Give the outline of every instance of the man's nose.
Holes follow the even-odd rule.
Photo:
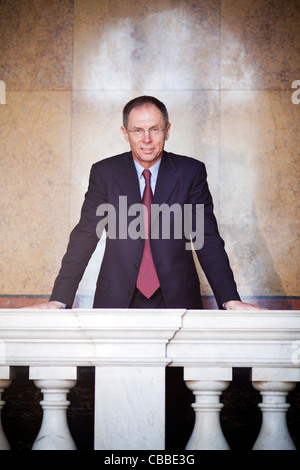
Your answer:
[[[148,142],[152,140],[152,138],[151,131],[149,130],[144,130],[143,139],[146,142]]]

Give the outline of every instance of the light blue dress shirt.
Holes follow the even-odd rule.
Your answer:
[[[154,165],[149,168],[151,174],[150,183],[153,196],[154,194],[158,175],[159,167],[160,167],[161,159],[159,159]],[[141,198],[142,198],[145,186],[145,179],[143,175],[142,174],[145,168],[141,165],[134,159],[134,163],[136,168],[137,173],[140,187]]]

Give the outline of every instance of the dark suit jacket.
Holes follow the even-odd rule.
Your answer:
[[[99,204],[112,204],[118,214],[119,196],[127,196],[128,206],[141,202],[139,185],[131,151],[104,160],[94,164],[91,170],[88,190],[83,204],[79,223],[71,233],[67,250],[59,273],[56,279],[50,300],[62,301],[71,307],[80,281],[89,260],[99,240],[96,229],[100,219],[96,214]],[[226,301],[240,299],[225,250],[223,241],[220,237],[213,211],[213,203],[207,184],[205,167],[203,163],[191,158],[164,152],[162,158],[154,195],[153,204],[205,204],[204,232],[204,246],[197,251],[198,258],[213,291],[219,307]],[[163,293],[168,308],[202,308],[199,280],[192,253],[184,247],[188,240],[172,238],[172,234],[170,239],[151,239],[151,250]],[[142,256],[144,239],[128,239],[107,238],[105,251],[97,283],[94,300],[94,308],[128,308],[132,297]],[[128,217],[129,224],[134,217]]]

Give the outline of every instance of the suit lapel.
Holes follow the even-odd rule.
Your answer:
[[[164,152],[159,170],[157,181],[156,183],[155,192],[153,200],[153,204],[160,206],[163,204],[167,204],[170,203],[170,199],[174,190],[178,183],[178,179],[176,176],[177,168],[173,161],[168,154]],[[155,211],[152,214],[152,223],[154,227],[158,220],[159,212],[156,212],[156,216],[154,216]],[[164,211],[167,208],[163,206],[160,210]]]
[[[122,159],[121,164],[119,168],[118,180],[118,184],[120,188],[120,194],[127,196],[127,200],[128,206],[136,203],[140,203],[141,201],[140,191],[138,179],[131,152],[128,152]]]
[[[167,203],[174,189],[178,183],[178,179],[176,176],[177,168],[170,156],[167,152],[164,152],[159,170],[153,201],[154,204],[160,204]]]

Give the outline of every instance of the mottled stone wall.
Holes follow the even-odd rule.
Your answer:
[[[6,84],[6,104],[0,104],[0,185],[1,189],[0,274],[0,307],[18,307],[41,301],[49,295],[72,227],[77,222],[91,163],[128,149],[120,131],[122,108],[126,101],[139,94],[152,94],[167,103],[172,127],[166,150],[189,155],[205,162],[221,233],[224,237],[241,295],[270,308],[300,309],[299,248],[300,104],[292,104],[292,82],[300,79],[300,0],[147,0],[100,0],[0,0],[0,79]],[[4,395],[6,402],[3,412],[4,427],[14,449],[28,449],[38,431],[41,418],[40,393],[28,379],[26,371],[19,371],[16,379]],[[231,444],[241,448],[250,448],[259,426],[258,396],[244,376],[238,375],[224,395],[225,407],[222,416],[224,431]],[[92,447],[92,430],[93,378],[90,371],[83,371],[82,379],[71,393],[70,427],[80,447],[86,449]],[[169,397],[169,407],[175,406],[175,411],[169,415],[168,447],[177,449],[183,445],[192,427],[193,416]],[[90,306],[97,272],[104,247],[100,244],[80,288],[76,306]],[[291,407],[288,417],[291,434],[299,448],[299,387],[291,393]],[[216,308],[208,285],[203,278],[203,290],[206,308]],[[179,415],[185,424],[180,433],[172,433],[172,421]],[[188,402],[183,382],[179,380],[176,385],[182,404]]]
[[[300,78],[300,0],[266,2],[262,0],[155,0],[136,2],[132,0],[99,1],[91,0],[43,0],[1,0],[0,37],[0,79],[6,84],[6,104],[0,104],[1,260],[0,295],[16,299],[10,306],[18,306],[23,297],[49,295],[72,227],[77,222],[91,163],[128,149],[120,131],[122,106],[131,98],[142,93],[154,94],[165,102],[169,110],[172,127],[166,150],[189,155],[205,162],[221,232],[224,237],[241,295],[247,297],[271,298],[276,307],[276,299],[292,298],[291,309],[299,297],[299,182],[300,164],[299,141],[300,105],[292,103],[292,82]],[[103,248],[100,244],[78,292],[82,295],[92,295]],[[209,287],[203,279],[203,294],[212,295]]]

